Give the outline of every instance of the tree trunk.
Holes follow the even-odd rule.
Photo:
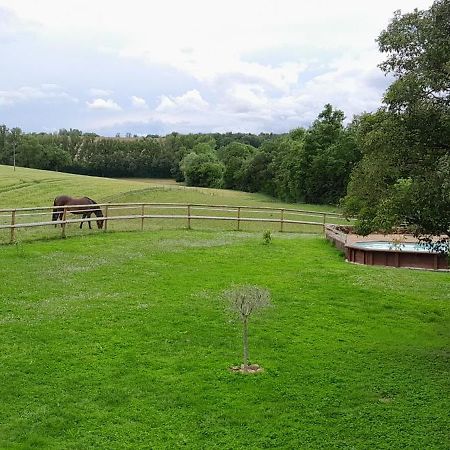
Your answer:
[[[248,346],[248,321],[246,318],[243,322],[243,358],[244,370],[247,371],[248,367],[248,362],[249,358],[248,353],[249,355]]]

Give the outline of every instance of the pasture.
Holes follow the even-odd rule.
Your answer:
[[[292,208],[332,213],[337,209],[331,206],[303,204],[293,205],[277,201],[265,195],[227,190],[194,188],[175,183],[171,180],[132,180],[99,178],[31,169],[18,167],[15,173],[10,166],[0,166],[0,209],[5,208],[36,207],[51,206],[55,197],[62,194],[67,194],[77,197],[88,196],[100,203],[136,203],[140,202],[243,206],[248,207]],[[129,231],[145,229],[152,230],[173,228],[178,229],[187,227],[187,220],[162,220],[156,219],[146,220],[143,228],[140,219],[131,221],[115,220],[108,223],[108,231]],[[16,230],[16,238],[19,242],[39,239],[58,238],[62,232],[51,226],[35,228],[23,228]],[[21,211],[17,213],[16,223],[31,223],[51,221],[51,210],[44,211]],[[237,228],[236,223],[231,221],[209,221],[196,219],[192,226],[200,229],[233,230]],[[186,208],[178,210],[171,206],[166,207],[149,207],[145,213],[160,215],[175,214],[186,214]],[[110,216],[136,215],[141,213],[141,207],[127,208],[112,207],[107,211]],[[280,225],[274,224],[244,223],[240,229],[250,231],[269,229],[275,231],[280,229]],[[286,225],[283,231],[320,232],[321,226],[313,225]],[[285,214],[284,219],[313,222],[322,221],[322,216]],[[249,217],[270,219],[281,216],[279,212],[247,212]],[[235,212],[197,210],[197,215],[224,216],[230,214],[237,216]],[[0,211],[0,227],[11,224],[11,211]],[[71,224],[67,234],[71,236],[84,234],[88,231],[79,232],[77,224]],[[9,229],[0,229],[0,244],[9,241]]]
[[[291,207],[294,205],[277,201],[270,197],[262,194],[248,193],[229,190],[188,187],[170,180],[147,179],[143,180],[133,179],[117,179],[103,178],[17,167],[15,173],[11,166],[0,165],[0,208],[52,205],[55,196],[63,194],[92,197],[98,202],[137,202],[141,201],[154,202],[174,202],[214,204],[219,203],[233,205]],[[321,205],[301,205],[308,209],[334,212],[337,208]]]
[[[275,233],[272,243],[264,246],[261,233],[207,230],[166,229],[133,233],[125,232],[103,233],[93,230],[61,240],[40,240],[0,246],[0,397],[0,448],[84,449],[89,448],[234,448],[346,448],[350,449],[387,448],[449,449],[450,278],[449,274],[351,265],[318,234]],[[250,360],[264,367],[265,372],[255,375],[232,374],[227,367],[241,362],[241,328],[230,319],[219,296],[223,290],[240,283],[258,284],[270,290],[274,306],[250,322]],[[81,193],[95,197],[94,182],[101,201],[112,195],[135,196],[142,189],[149,195],[173,195],[170,189],[142,186],[134,181],[73,178],[86,184]],[[35,183],[42,196],[32,194],[33,188],[23,187],[20,204],[43,204],[62,186],[44,181]],[[230,193],[238,203],[267,201],[245,193]],[[21,188],[3,196],[2,206],[9,206]],[[193,195],[211,195],[198,189]],[[67,174],[53,174],[64,179]]]

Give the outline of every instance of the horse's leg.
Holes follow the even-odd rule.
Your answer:
[[[53,210],[52,217],[52,221],[58,221],[62,217],[62,213],[60,212],[60,208],[54,208]],[[57,227],[57,225],[55,222],[55,227]]]
[[[90,220],[88,221],[89,229],[92,229],[91,221]],[[89,213],[88,215],[87,213],[87,217],[90,219],[92,214],[93,213]]]
[[[83,221],[86,217],[86,214],[83,214],[82,217],[82,221],[80,223],[80,229],[82,229]]]

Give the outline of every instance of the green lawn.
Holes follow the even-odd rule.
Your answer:
[[[275,448],[290,449],[449,449],[450,278],[448,274],[347,264],[336,250],[317,235],[276,234],[271,245],[263,245],[261,233],[168,230],[137,233],[97,233],[60,240],[40,241],[0,247],[0,399],[0,448],[89,449],[149,448],[238,449]],[[229,320],[218,295],[235,283],[255,283],[271,290],[274,306],[250,323],[250,359],[266,368],[263,374],[243,375],[229,372],[226,368],[240,362],[241,338],[239,325]]]

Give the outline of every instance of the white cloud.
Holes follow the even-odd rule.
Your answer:
[[[37,87],[24,86],[14,90],[0,90],[0,106],[11,106],[20,103],[24,103],[35,100],[48,101],[62,101],[79,102],[76,98],[63,91],[61,87],[55,84],[43,84]]]
[[[388,25],[395,9],[429,8],[433,0],[381,0],[375,2],[348,0],[344,2],[283,0],[229,0],[225,2],[166,0],[133,0],[130,5],[106,0],[66,0],[62,3],[51,0],[0,0],[0,43],[5,35],[9,60],[22,53],[29,45],[15,47],[16,31],[33,29],[32,47],[37,54],[40,48],[46,48],[49,55],[32,54],[36,61],[52,61],[52,47],[60,46],[63,50],[55,71],[50,64],[34,64],[35,70],[27,72],[25,63],[17,56],[17,70],[13,64],[0,74],[0,86],[14,86],[14,79],[26,79],[25,86],[15,90],[0,90],[0,105],[22,105],[24,111],[29,100],[56,101],[77,100],[66,92],[69,85],[90,110],[110,111],[115,114],[82,116],[82,107],[74,125],[64,116],[68,127],[81,125],[114,131],[114,127],[137,124],[151,128],[156,123],[169,131],[285,131],[296,126],[310,124],[326,102],[344,110],[347,116],[377,108],[388,81],[376,67],[380,58],[374,38]],[[72,76],[60,71],[60,67],[71,67],[74,61],[80,62]],[[49,111],[48,118],[58,113],[58,124],[63,120],[63,107]],[[41,79],[49,79],[65,86],[39,85]],[[60,78],[42,76],[44,69],[49,73],[63,73]],[[2,16],[2,6],[8,6],[9,13]],[[114,92],[97,86],[114,86]],[[145,91],[145,99],[134,94]],[[157,18],[148,26],[149,17]],[[88,48],[90,58],[84,58]],[[113,97],[120,99],[121,107]],[[76,72],[87,74],[81,77]]]
[[[209,107],[208,103],[202,97],[198,90],[193,89],[180,96],[175,97],[163,95],[161,97],[159,105],[156,107],[155,111],[162,113],[172,112],[176,111],[181,112],[200,111],[204,111]]]
[[[111,99],[107,99],[97,98],[90,102],[86,102],[86,104],[89,109],[96,110],[100,110],[119,111],[123,109],[115,102]]]
[[[131,98],[131,102],[133,107],[136,108],[141,108],[145,109],[149,107],[148,106],[145,99],[141,98],[142,97],[134,96],[134,94]]]
[[[232,112],[243,113],[241,112],[259,111],[268,107],[269,107],[269,101],[263,88],[260,85],[236,84],[228,89],[226,93],[225,101],[222,105],[223,108]]]

